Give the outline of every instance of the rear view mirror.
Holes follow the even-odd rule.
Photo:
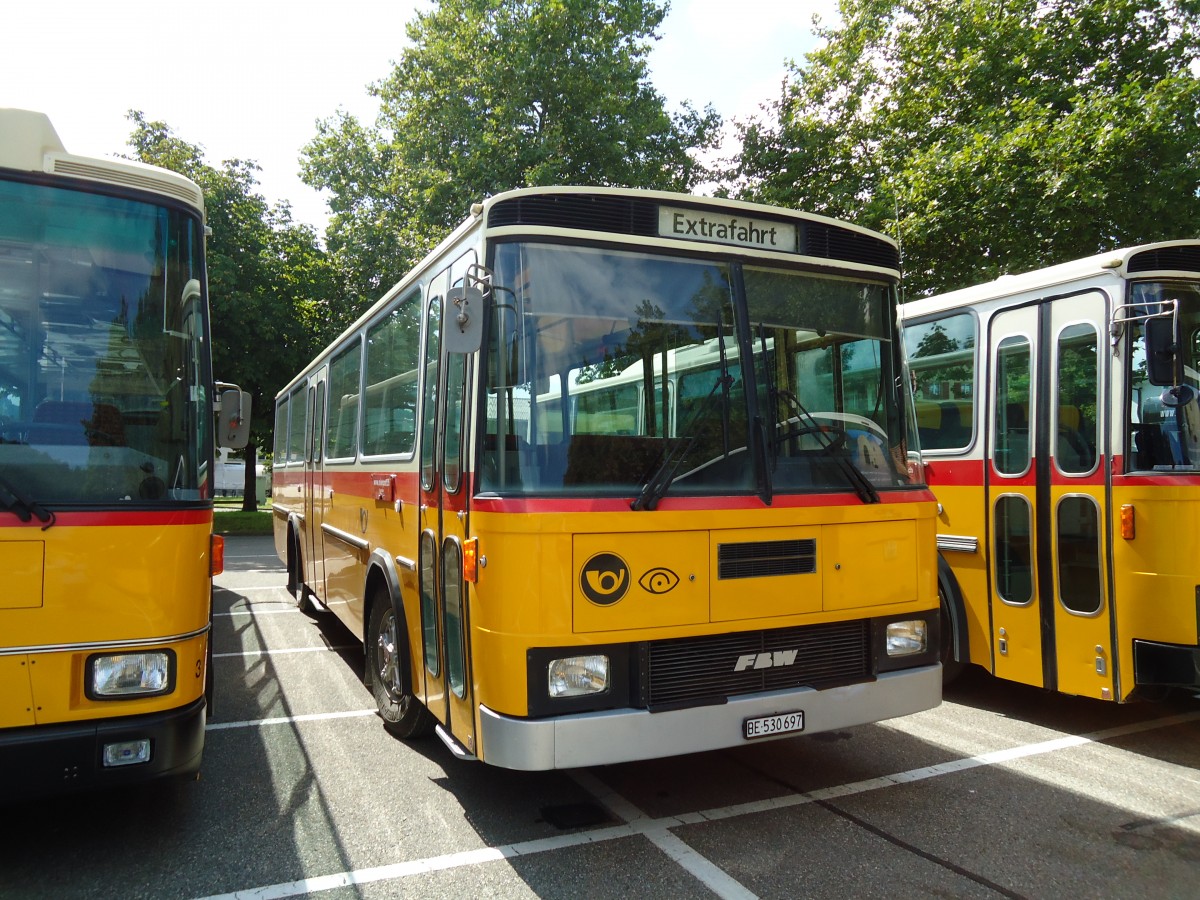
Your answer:
[[[219,395],[217,446],[235,449],[244,448],[248,443],[250,424],[251,402],[250,394],[241,390],[235,386],[227,386]]]
[[[1173,316],[1149,318],[1145,323],[1147,354],[1147,373],[1150,383],[1157,386],[1175,385],[1183,381],[1178,362],[1178,345],[1176,341]]]
[[[483,316],[483,294],[479,289],[470,287],[456,287],[448,291],[446,296],[445,319],[443,330],[443,343],[447,353],[456,354],[468,354],[476,352],[481,347]]]

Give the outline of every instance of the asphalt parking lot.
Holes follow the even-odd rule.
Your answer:
[[[684,757],[575,771],[519,773],[456,760],[436,738],[405,744],[385,733],[361,680],[361,650],[337,622],[295,611],[269,538],[230,538],[215,600],[214,662],[218,692],[200,779],[0,807],[0,897],[131,897],[651,897],[1200,897],[1200,700],[1180,694],[1162,703],[1121,706],[1052,695],[968,672],[935,710],[877,725]]]

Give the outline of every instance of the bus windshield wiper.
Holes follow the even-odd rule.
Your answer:
[[[835,462],[838,468],[845,476],[847,481],[863,503],[880,503],[880,497],[873,484],[840,447],[847,438],[844,428],[835,437],[827,437],[827,432],[817,421],[815,417],[805,409],[796,396],[787,391],[779,390],[779,394],[796,412],[798,417],[808,423],[803,430],[807,433],[811,433],[821,445],[821,451]]]
[[[23,492],[2,476],[0,476],[0,506],[16,515],[23,522],[29,522],[33,516],[43,523],[42,531],[54,525],[55,517],[54,513],[48,510],[37,501],[25,496]]]
[[[631,503],[632,510],[654,509],[670,488],[679,467],[696,442],[696,427],[701,417],[709,408],[714,397],[720,388],[723,406],[722,411],[723,446],[725,455],[729,454],[729,413],[730,391],[733,381],[728,369],[728,364],[722,326],[718,323],[718,341],[721,371],[711,390],[694,409],[685,428],[686,437],[677,438],[673,444],[667,444],[654,470],[644,484],[638,496]]]

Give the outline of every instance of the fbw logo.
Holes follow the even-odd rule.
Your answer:
[[[624,560],[612,553],[600,553],[590,557],[581,570],[579,581],[580,589],[588,600],[599,605],[611,605],[621,600],[628,590],[630,579],[629,569]]]

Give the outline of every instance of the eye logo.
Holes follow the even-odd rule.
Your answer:
[[[666,594],[679,584],[680,578],[672,571],[663,567],[657,567],[646,572],[639,581],[639,585],[650,594]]]
[[[580,589],[588,600],[599,605],[611,605],[622,599],[628,590],[630,578],[627,565],[620,557],[610,553],[600,553],[591,557],[582,568],[579,581]]]

